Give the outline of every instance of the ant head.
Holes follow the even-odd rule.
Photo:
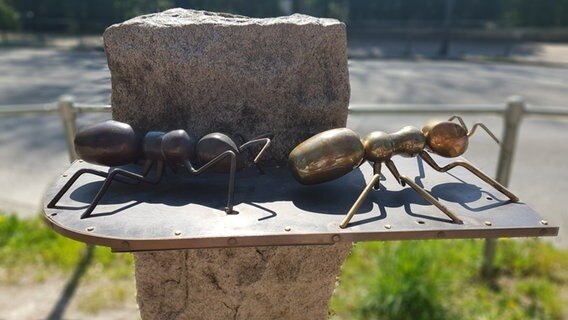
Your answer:
[[[462,155],[467,150],[468,144],[468,135],[466,129],[457,123],[446,121],[429,124],[422,129],[422,131],[426,139],[426,143],[429,150],[441,156],[453,158]]]
[[[161,153],[164,159],[171,162],[176,163],[182,164],[186,161],[194,161],[196,153],[195,151],[196,143],[196,139],[183,130],[175,130],[167,133],[163,136],[161,146]]]

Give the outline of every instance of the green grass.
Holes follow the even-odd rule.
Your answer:
[[[482,240],[447,240],[358,243],[343,267],[339,285],[332,300],[331,308],[334,319],[563,319],[566,314],[568,274],[568,253],[539,240],[530,239],[521,241],[505,240],[499,241],[496,260],[497,272],[495,278],[489,281],[480,279],[479,274],[483,244]]]
[[[22,219],[0,213],[0,285],[29,285],[55,278],[61,281],[68,281],[78,265],[88,252],[86,244],[63,237],[47,226],[41,218]],[[122,303],[134,299],[134,285],[133,260],[131,254],[122,254],[112,253],[109,248],[101,247],[95,247],[85,273],[82,278],[77,293],[78,308],[87,313],[94,313],[111,308],[120,308]]]
[[[30,270],[34,273],[41,273],[41,269],[50,271],[59,270],[66,272],[72,271],[82,258],[86,248],[85,244],[63,237],[48,227],[41,218],[25,219],[18,219],[15,215],[8,216],[0,213],[0,268],[4,269],[4,274],[17,275],[22,272],[21,276],[28,275]],[[105,275],[116,279],[132,276],[132,257],[128,254],[111,254],[110,249],[102,247],[96,247],[93,254],[93,264],[105,270]],[[9,280],[0,276],[0,282]]]

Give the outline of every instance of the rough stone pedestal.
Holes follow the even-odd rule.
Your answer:
[[[241,135],[250,138],[270,132],[275,134],[274,143],[265,159],[281,162],[297,144],[314,134],[332,128],[345,126],[350,92],[347,63],[345,25],[335,19],[320,19],[298,14],[286,17],[262,19],[181,9],[173,9],[161,13],[142,16],[108,28],[104,34],[104,42],[111,74],[113,119],[131,124],[136,131],[184,129],[198,137],[216,131]]]
[[[339,269],[352,245],[348,243],[341,243],[330,246],[304,246],[210,249],[134,253],[139,307],[143,319],[326,319],[328,315],[328,304],[334,289]]]
[[[269,163],[285,163],[290,151],[299,143],[317,132],[346,125],[349,94],[345,25],[334,19],[319,19],[303,15],[266,19],[259,19],[189,10],[175,9],[160,13],[138,17],[107,29],[103,37],[112,79],[112,104],[113,118],[130,124],[138,131],[184,129],[197,137],[217,131],[250,138],[267,133],[275,135],[267,157]],[[144,319],[326,319],[327,307],[340,267],[350,248],[350,244],[336,244],[332,246],[262,247],[206,249],[140,253],[134,254],[138,295],[141,314]]]

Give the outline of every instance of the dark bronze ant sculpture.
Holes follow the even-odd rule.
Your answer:
[[[455,223],[462,224],[463,221],[424,189],[406,176],[400,174],[391,158],[395,155],[400,155],[404,157],[414,157],[419,156],[434,169],[440,172],[445,172],[457,166],[463,167],[505,195],[512,201],[516,202],[520,199],[502,185],[469,163],[463,160],[454,161],[441,168],[426,151],[431,152],[444,157],[453,158],[460,156],[467,150],[469,138],[480,126],[498,143],[500,142],[487,127],[480,123],[474,124],[470,132],[460,116],[453,116],[449,120],[426,126],[421,130],[411,126],[407,126],[396,132],[390,134],[378,131],[372,132],[363,139],[350,129],[344,128],[333,129],[318,134],[308,139],[293,149],[289,156],[289,164],[295,178],[302,184],[315,184],[337,179],[358,167],[366,160],[372,163],[374,174],[371,180],[355,202],[340,225],[341,228],[346,228],[352,218],[368,195],[372,188],[378,189],[382,163],[384,163],[400,185],[404,186],[407,184],[444,213]],[[451,121],[455,119],[459,120],[459,124]]]
[[[56,204],[78,178],[85,173],[93,174],[105,178],[103,185],[85,212],[81,215],[81,219],[89,217],[109,187],[113,180],[131,184],[142,182],[156,184],[161,180],[166,164],[176,172],[178,167],[184,167],[192,175],[198,175],[208,170],[223,173],[229,173],[228,200],[225,210],[227,214],[237,213],[233,209],[233,202],[235,175],[236,171],[244,167],[243,151],[253,145],[264,144],[253,160],[261,171],[258,162],[271,143],[272,133],[255,138],[238,146],[236,142],[228,136],[222,133],[209,133],[198,140],[183,130],[176,130],[167,132],[149,131],[141,140],[129,124],[111,120],[88,127],[77,133],[74,142],[76,152],[81,159],[87,162],[111,167],[108,172],[85,168],[78,170],[66,183],[48,204],[47,208],[54,208]],[[145,158],[144,166],[141,173],[136,173],[116,167],[136,162]],[[149,173],[154,166],[157,173],[154,178],[149,178]],[[197,168],[193,165],[197,163],[202,165]]]

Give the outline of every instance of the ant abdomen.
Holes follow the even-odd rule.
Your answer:
[[[316,184],[336,179],[350,172],[361,164],[364,159],[364,149],[359,137],[354,131],[346,128],[339,128],[330,130],[317,134],[303,142],[293,149],[289,156],[289,165],[292,170],[293,175],[301,184]]]
[[[90,163],[108,166],[119,166],[134,162],[139,158],[142,152],[140,140],[130,125],[112,120],[110,120],[92,125],[78,132],[75,137],[74,141],[75,151],[80,158]]]

